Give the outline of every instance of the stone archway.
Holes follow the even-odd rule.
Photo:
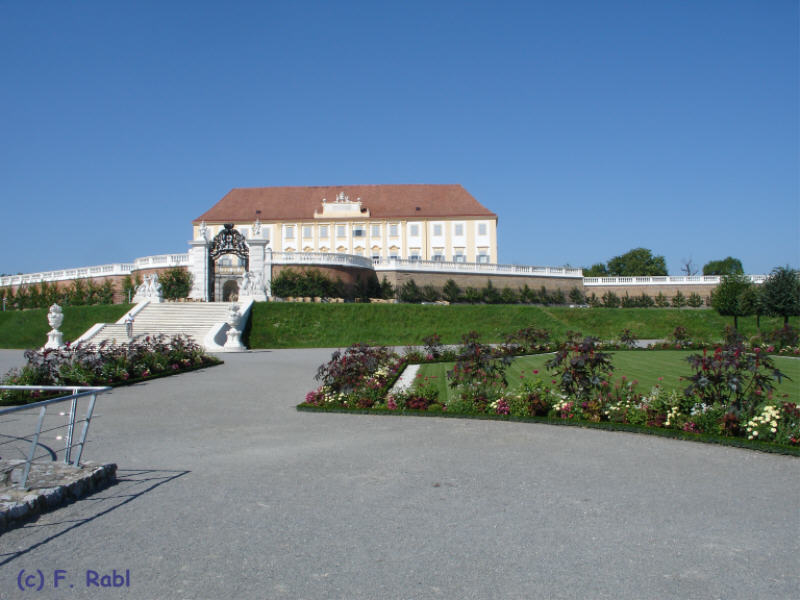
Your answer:
[[[224,224],[223,228],[212,241],[208,250],[208,301],[216,301],[220,296],[224,299],[226,295],[226,286],[230,281],[223,283],[217,273],[217,260],[226,255],[233,255],[238,257],[237,264],[233,269],[237,272],[241,266],[241,271],[238,276],[249,270],[249,248],[243,235],[237,230],[233,228],[233,224]],[[235,292],[238,296],[239,286],[238,281],[233,280],[236,287]],[[232,272],[223,274],[226,276],[237,275],[237,273]]]
[[[229,302],[238,300],[239,289],[239,285],[237,280],[233,279],[229,279],[223,284],[222,289],[222,302]]]

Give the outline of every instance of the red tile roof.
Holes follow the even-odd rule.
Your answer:
[[[405,184],[401,185],[374,185],[242,188],[234,188],[210,209],[193,221],[194,225],[203,221],[212,223],[239,222],[252,222],[258,217],[262,222],[281,221],[300,221],[313,219],[315,211],[320,213],[322,198],[333,203],[340,192],[344,192],[351,201],[361,200],[363,209],[369,209],[370,218],[418,218],[422,219],[456,217],[483,217],[496,220],[498,216],[484,207],[460,185]]]

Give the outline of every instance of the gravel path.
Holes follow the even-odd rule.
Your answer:
[[[119,484],[0,536],[0,598],[376,598],[433,598],[786,599],[799,597],[800,461],[793,458],[646,436],[542,425],[433,418],[406,418],[297,412],[294,407],[314,385],[313,374],[331,350],[279,350],[225,356],[223,366],[115,390],[101,401],[86,459],[118,463]],[[129,578],[130,588],[121,592],[86,586],[87,571],[114,583]],[[16,586],[40,569],[45,582],[41,592],[20,592]],[[0,367],[14,361],[14,356],[0,351]],[[56,568],[64,578],[52,589]]]

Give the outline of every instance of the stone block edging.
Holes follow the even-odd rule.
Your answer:
[[[61,476],[59,485],[27,491],[10,488],[0,488],[0,533],[22,524],[26,520],[78,500],[108,487],[116,481],[117,465],[112,463],[100,464],[87,462],[79,469],[75,469],[74,473]]]

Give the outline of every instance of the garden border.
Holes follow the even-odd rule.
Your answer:
[[[713,444],[769,453],[800,457],[800,447],[785,446],[746,438],[717,436],[711,434],[693,433],[675,429],[655,428],[630,424],[554,419],[547,417],[527,417],[485,414],[449,413],[445,411],[432,411],[408,409],[391,410],[387,408],[379,408],[367,409],[313,406],[302,402],[295,407],[298,412],[310,412],[394,416],[435,417],[458,419],[485,420],[530,423],[549,425],[578,427],[588,429],[598,429],[642,434],[693,442]]]

